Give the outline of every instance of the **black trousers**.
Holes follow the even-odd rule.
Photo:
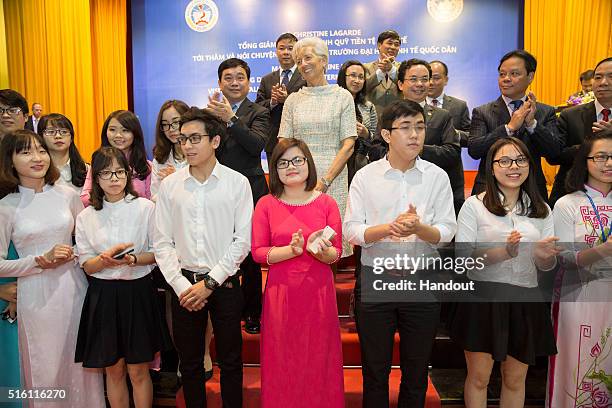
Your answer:
[[[261,266],[253,260],[250,252],[239,267],[242,274],[242,288],[244,299],[244,304],[243,315],[245,318],[249,317],[259,320],[261,315],[262,307],[262,275]]]
[[[359,337],[362,360],[363,390],[363,408],[383,408],[389,406],[389,377],[391,370],[394,339],[395,332],[398,331],[400,336],[400,365],[402,374],[398,404],[399,408],[424,408],[428,379],[428,365],[440,315],[440,303],[425,302],[361,303],[358,285],[356,285],[355,319]]]
[[[187,408],[199,408],[207,406],[206,401],[204,376],[205,372],[203,364],[205,331],[209,312],[211,317],[215,339],[216,356],[220,371],[221,395],[224,407],[242,408],[242,388],[243,382],[241,316],[243,304],[243,297],[237,279],[233,277],[234,283],[231,288],[223,287],[217,288],[208,299],[208,303],[203,310],[191,312],[180,306],[177,296],[173,293],[172,302],[173,334],[180,361],[179,368],[181,372],[185,400]]]

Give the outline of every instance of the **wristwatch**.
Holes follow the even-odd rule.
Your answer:
[[[324,177],[321,177],[320,180],[325,186],[327,188],[331,187],[332,181],[329,180]]]
[[[216,280],[207,274],[202,279],[206,288],[213,290],[217,289],[220,285]]]
[[[236,115],[235,115],[231,117],[229,122],[227,122],[227,126],[230,127],[234,125],[239,119]]]

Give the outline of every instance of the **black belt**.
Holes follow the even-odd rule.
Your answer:
[[[195,272],[184,269],[181,269],[182,273],[184,277],[185,277],[193,284],[203,280],[204,278],[210,272]],[[235,286],[239,286],[239,282],[238,277],[234,276],[230,276],[219,286],[225,288],[232,288]]]

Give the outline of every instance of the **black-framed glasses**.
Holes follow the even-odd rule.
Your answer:
[[[180,121],[173,121],[175,122],[167,123],[161,123],[160,125],[160,129],[163,131],[175,130],[179,129],[180,125]]]
[[[503,157],[497,160],[493,160],[493,163],[497,163],[498,164],[500,168],[510,168],[514,162],[517,166],[523,168],[528,166],[529,165],[529,161],[527,157],[522,156],[515,159],[511,159],[507,157]]]
[[[43,135],[46,136],[51,137],[55,136],[59,134],[60,136],[65,137],[70,136],[70,131],[67,129],[63,128],[59,129],[52,128],[48,128],[43,131]]]
[[[393,127],[389,129],[390,131],[395,130],[406,133],[410,131],[410,130],[414,130],[418,133],[424,132],[426,129],[426,125],[424,124],[418,124],[420,125],[409,126],[397,127]]]
[[[6,108],[0,107],[0,116],[5,115],[3,114],[7,113],[12,116],[17,116],[21,111],[22,113],[22,109],[18,107],[10,107]]]
[[[588,156],[587,159],[589,159],[593,161],[594,163],[601,164],[608,163],[606,162],[610,159],[612,159],[612,155],[604,154],[597,154],[593,156]]]
[[[353,73],[349,75],[346,76],[354,80],[358,80],[363,81],[365,80],[365,76],[364,75],[360,75]]]
[[[193,134],[189,136],[180,135],[182,136],[177,137],[177,142],[181,145],[186,145],[188,139],[191,144],[196,144],[200,143],[203,137],[208,136],[210,136],[207,134]]]
[[[125,169],[121,169],[114,171],[104,170],[98,173],[98,177],[103,180],[109,180],[114,176],[118,179],[126,179],[127,177],[127,173]]]
[[[299,167],[304,165],[307,161],[306,157],[301,156],[297,156],[289,160],[283,159],[279,159],[277,163],[277,168],[280,169],[284,169],[288,168],[290,163],[295,167]]]

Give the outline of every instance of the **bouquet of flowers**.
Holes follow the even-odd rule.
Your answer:
[[[570,96],[568,100],[567,101],[567,105],[578,105],[588,103],[594,100],[595,99],[594,95],[592,91],[585,93],[581,91]]]

